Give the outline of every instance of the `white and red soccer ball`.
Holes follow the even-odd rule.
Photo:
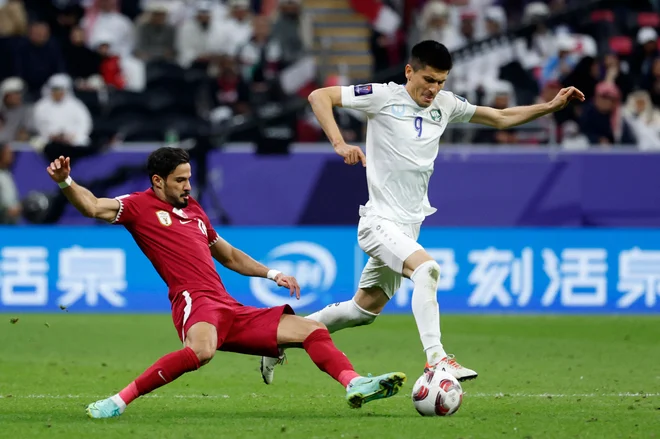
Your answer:
[[[461,406],[463,395],[463,391],[459,382],[450,374],[446,372],[434,370],[430,370],[422,375],[416,382],[413,387],[412,394],[412,399],[415,409],[423,416],[448,416],[454,414]]]

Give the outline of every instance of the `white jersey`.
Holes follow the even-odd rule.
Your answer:
[[[408,93],[404,86],[390,82],[389,84],[370,84],[341,87],[342,107],[360,110],[366,113],[368,117],[366,140],[367,179],[369,196],[367,207],[376,215],[401,223],[421,223],[425,217],[435,212],[428,200],[428,186],[439,148],[439,140],[449,122],[469,122],[477,108],[461,97],[446,91],[440,91],[431,105],[426,108],[418,106]]]

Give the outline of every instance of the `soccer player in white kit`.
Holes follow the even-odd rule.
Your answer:
[[[551,102],[534,105],[499,109],[472,105],[464,98],[442,89],[452,66],[451,55],[445,46],[435,41],[423,41],[413,47],[409,64],[405,68],[406,86],[393,83],[329,87],[316,90],[308,96],[313,111],[336,152],[350,165],[361,163],[366,167],[369,201],[359,209],[358,244],[370,257],[362,273],[358,290],[352,300],[330,305],[306,317],[324,323],[330,332],[372,323],[400,286],[402,277],[413,280],[412,309],[427,359],[426,369],[435,368],[447,371],[461,381],[477,378],[477,372],[460,365],[453,356],[446,353],[441,342],[440,315],[437,294],[440,266],[417,241],[423,219],[437,210],[429,205],[427,190],[438,152],[440,138],[450,122],[472,122],[500,129],[517,126],[564,108],[573,99],[584,101],[584,95],[574,87],[563,88]],[[359,147],[346,144],[333,116],[334,105],[363,111],[367,115],[366,156]],[[282,362],[283,355],[278,358],[261,358],[261,371],[265,384],[271,384],[275,365]]]

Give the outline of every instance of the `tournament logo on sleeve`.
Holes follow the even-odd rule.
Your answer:
[[[365,84],[361,85],[355,85],[354,88],[354,95],[357,96],[361,96],[366,95],[373,94],[373,88],[371,84]]]
[[[466,102],[467,101],[466,98],[463,97],[455,94],[454,95],[456,98],[457,99],[463,102]]]

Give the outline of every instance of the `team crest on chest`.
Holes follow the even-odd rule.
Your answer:
[[[440,122],[442,119],[442,115],[441,111],[437,109],[433,109],[432,111],[431,109],[430,115],[433,121],[438,122]]]
[[[166,211],[161,210],[156,212],[156,215],[160,223],[164,226],[171,226],[172,224],[172,220],[170,214]]]

